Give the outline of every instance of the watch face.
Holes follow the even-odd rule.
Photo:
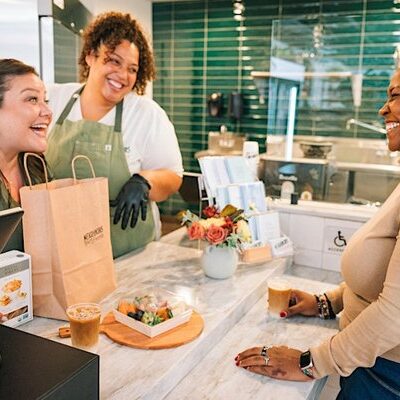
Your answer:
[[[303,352],[300,357],[300,368],[305,368],[310,366],[311,362],[311,355],[310,351],[305,351],[307,352]]]

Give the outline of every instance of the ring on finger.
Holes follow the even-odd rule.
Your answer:
[[[261,356],[265,357],[267,356],[268,358],[268,349],[270,349],[266,346],[263,346],[260,355],[261,353]]]
[[[261,352],[262,353],[260,353],[264,360],[266,367],[268,364],[270,359],[268,355],[268,353],[269,347],[267,346],[263,346]]]

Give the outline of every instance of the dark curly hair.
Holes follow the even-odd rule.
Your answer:
[[[85,59],[93,50],[96,56],[102,43],[111,51],[113,51],[123,40],[127,40],[138,48],[139,52],[139,69],[137,75],[137,79],[133,89],[139,95],[143,95],[148,82],[155,79],[155,66],[152,52],[144,33],[138,22],[129,15],[117,12],[107,12],[100,15],[90,24],[86,28],[83,34],[83,39],[84,43],[79,60],[80,70],[80,78],[81,82],[87,81],[90,69]]]
[[[9,84],[13,77],[25,75],[30,74],[34,74],[38,76],[37,72],[33,67],[15,59],[0,59],[0,107],[2,106],[5,92],[9,90]]]

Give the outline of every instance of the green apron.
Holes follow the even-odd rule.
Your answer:
[[[72,96],[54,126],[48,140],[48,149],[45,155],[49,166],[56,179],[72,177],[71,161],[74,156],[81,154],[90,158],[97,176],[107,177],[109,186],[109,199],[115,199],[122,187],[131,176],[125,155],[121,131],[123,102],[118,103],[116,107],[115,126],[109,126],[99,122],[86,120],[72,121],[66,119],[84,87],[80,87]],[[120,221],[117,225],[112,224],[115,208],[110,208],[110,222],[113,257],[115,258],[145,245],[155,239],[155,226],[150,202],[149,201],[146,221],[142,221],[140,215],[136,226],[132,229],[129,224],[126,230],[122,230]],[[85,162],[76,163],[75,169],[79,178],[92,177],[89,167]]]

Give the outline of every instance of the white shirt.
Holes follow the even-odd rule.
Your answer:
[[[141,170],[168,169],[173,171],[179,176],[183,175],[182,159],[175,131],[173,126],[164,110],[154,101],[148,97],[136,95],[132,92],[124,97],[122,120],[122,134],[125,153],[129,169],[131,174],[137,173]],[[50,134],[53,127],[72,95],[82,84],[76,83],[69,83],[65,84],[56,84],[48,86],[49,105],[53,112],[53,120],[49,130]],[[81,111],[80,96],[76,101],[67,119],[71,121],[77,121],[83,119]],[[116,106],[97,122],[113,126],[115,121]]]

